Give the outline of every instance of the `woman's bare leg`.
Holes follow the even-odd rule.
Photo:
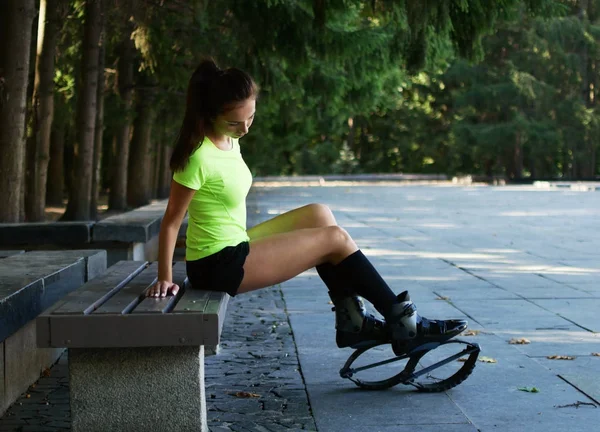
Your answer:
[[[297,229],[292,231],[275,234],[259,238],[250,242],[250,252],[244,265],[244,276],[238,292],[242,293],[277,284],[290,279],[307,270],[325,262],[338,263],[351,254],[357,251],[358,247],[346,231],[335,225],[326,227]]]
[[[326,205],[318,204],[309,204],[282,214],[256,225],[247,231],[251,240],[255,240],[276,234],[288,232],[300,229],[315,228],[337,225],[334,215]]]
[[[336,265],[344,261],[358,284],[364,287],[356,293],[372,301],[377,308],[376,300],[379,304],[378,309],[389,321],[392,333],[392,346],[397,356],[407,352],[411,347],[431,340],[435,341],[446,340],[463,331],[467,326],[466,320],[431,321],[421,317],[417,318],[416,310],[406,291],[396,298],[394,294],[364,256],[355,254],[358,248],[348,233],[337,225],[329,208],[318,204],[312,204],[283,214],[256,226],[248,231],[250,239],[250,251],[244,266],[245,273],[238,292],[242,293],[277,284],[290,279],[305,271],[318,265],[328,263]],[[365,312],[363,308],[354,306],[349,324],[349,330],[336,325],[337,332],[336,341],[340,347],[349,346],[364,339],[375,340],[388,337],[380,322]],[[349,308],[347,302],[340,305],[336,303],[336,315],[338,309]],[[431,323],[423,327],[418,321]],[[349,263],[350,256],[359,259]],[[387,314],[382,312],[384,304],[388,310]],[[390,297],[389,301],[382,301],[383,297]],[[336,317],[336,323],[343,322]],[[413,340],[418,333],[419,338]],[[375,333],[370,332],[371,326]],[[365,322],[370,323],[365,328]],[[366,334],[362,329],[367,328]],[[365,292],[365,287],[370,293]]]

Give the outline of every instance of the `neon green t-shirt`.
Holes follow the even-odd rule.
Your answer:
[[[199,259],[215,253],[228,246],[234,246],[249,239],[246,230],[246,198],[252,182],[252,175],[242,157],[238,140],[233,139],[233,148],[227,152],[218,148],[206,137],[202,145],[193,152],[185,169],[174,174],[173,179],[180,184],[196,191],[188,208],[188,225],[186,233],[186,260],[190,261]]]

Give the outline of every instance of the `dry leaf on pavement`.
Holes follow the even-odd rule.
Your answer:
[[[529,340],[525,338],[512,338],[509,342],[509,344],[529,344],[531,343],[530,340]]]
[[[450,298],[446,296],[440,296],[436,297],[436,300],[449,300]]]
[[[577,357],[572,356],[560,355],[551,355],[546,357],[549,359],[556,360],[573,360]]]
[[[493,358],[484,356],[483,356],[479,358],[478,361],[486,363],[497,363],[497,360]]]
[[[600,352],[594,352],[590,355],[595,356],[596,356],[600,357]]]
[[[461,336],[475,336],[480,334],[482,332],[479,330],[468,330],[461,334]]]

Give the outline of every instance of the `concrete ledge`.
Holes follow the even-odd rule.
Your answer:
[[[26,252],[23,250],[0,250],[0,259],[15,255],[16,255]]]
[[[52,222],[30,223],[4,223],[0,224],[0,246],[9,246],[24,245],[45,243],[48,244],[71,245],[85,244],[90,242],[92,237],[92,227],[95,223],[91,221],[85,221],[83,222]]]
[[[0,331],[0,415],[34,382],[38,379],[42,371],[55,363],[64,349],[60,348],[37,348],[37,334],[35,317],[86,281],[95,277],[106,269],[106,252],[94,250],[70,251],[40,251],[17,254],[0,260]]]
[[[92,249],[105,249],[108,254],[107,259],[108,267],[121,260],[141,260],[154,261],[158,259],[158,236],[162,220],[167,204],[167,199],[122,214],[109,217],[99,222],[63,222],[0,224],[0,246],[11,250],[0,251],[0,259],[23,251],[11,249],[23,247],[29,250],[63,250],[67,248],[74,248],[79,250]],[[179,238],[183,241],[186,235],[187,221],[186,217],[179,231]],[[183,252],[179,249],[178,256],[183,256]]]
[[[208,431],[206,415],[204,380],[204,348],[200,347],[173,347],[106,349],[69,349],[69,363],[72,427],[73,432],[116,431]]]
[[[95,224],[92,235],[93,242],[113,241],[126,242],[147,242],[153,237],[158,235],[163,215],[166,208],[166,201],[161,201],[121,214],[109,217]]]
[[[106,269],[106,251],[86,250],[84,251],[37,251],[16,255],[0,260],[0,273],[2,277],[0,281],[0,341],[4,340],[61,298]]]

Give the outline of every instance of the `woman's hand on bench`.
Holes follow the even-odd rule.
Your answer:
[[[164,297],[168,295],[176,295],[180,288],[177,284],[169,281],[160,280],[149,289],[146,294],[147,297]]]

